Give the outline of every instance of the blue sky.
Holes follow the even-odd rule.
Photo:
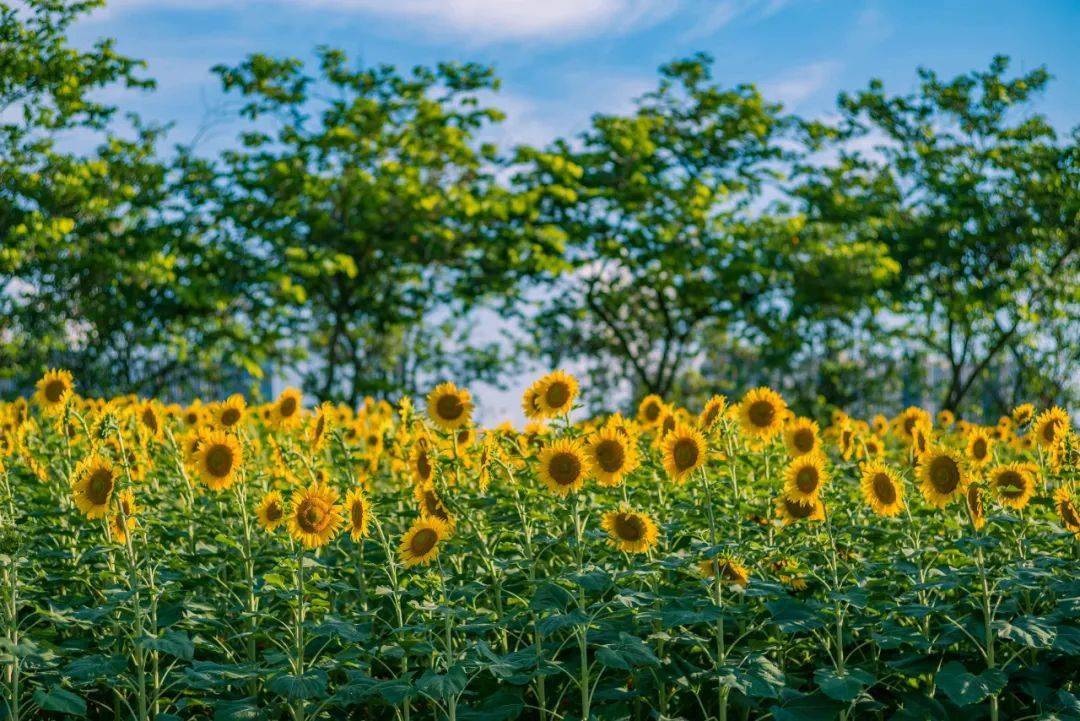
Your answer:
[[[1046,64],[1056,79],[1034,106],[1063,131],[1080,124],[1080,55],[1074,38],[1080,26],[1080,3],[1076,0],[997,1],[751,0],[412,0],[115,0],[75,28],[75,41],[86,44],[101,36],[116,37],[120,51],[149,61],[147,73],[160,81],[156,93],[109,92],[112,100],[150,120],[175,123],[172,141],[186,144],[199,137],[199,149],[207,153],[230,144],[235,132],[210,67],[218,63],[235,64],[254,51],[311,59],[314,46],[338,46],[363,63],[429,64],[444,60],[471,60],[493,65],[504,85],[494,103],[509,114],[496,136],[502,143],[539,143],[585,129],[591,113],[628,111],[634,97],[654,87],[658,65],[703,50],[716,58],[715,77],[724,84],[751,82],[796,113],[819,117],[832,111],[838,91],[862,88],[871,77],[882,77],[891,93],[913,90],[917,65],[930,67],[947,76],[986,66],[996,52],[1012,56],[1016,72]],[[483,420],[520,419],[520,387],[506,392],[477,388]]]

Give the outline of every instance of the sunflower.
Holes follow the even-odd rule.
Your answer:
[[[661,420],[667,407],[659,395],[651,394],[643,398],[638,407],[637,414],[637,418],[642,427],[646,428],[650,428],[658,424]]]
[[[222,431],[206,431],[201,434],[196,453],[196,466],[200,479],[213,491],[223,490],[232,486],[237,480],[243,461],[243,452],[239,442],[235,437]]]
[[[107,512],[117,483],[118,475],[111,461],[106,457],[96,454],[92,454],[80,462],[74,470],[71,486],[73,499],[78,509],[90,519],[103,518]]]
[[[1035,409],[1032,403],[1024,403],[1014,408],[1011,413],[1011,418],[1017,426],[1025,426],[1031,422],[1035,415]]]
[[[285,510],[283,498],[279,491],[274,490],[267,493],[263,498],[256,509],[257,520],[260,526],[267,532],[272,532],[284,522],[285,518]]]
[[[557,495],[564,497],[580,489],[591,470],[589,460],[582,446],[577,440],[562,439],[545,446],[539,453],[540,477],[548,488]]]
[[[706,559],[700,562],[698,567],[702,575],[708,578],[715,578],[719,572],[720,581],[724,584],[728,584],[745,588],[749,583],[750,575],[747,568],[729,558],[718,557],[713,559]]]
[[[347,494],[344,505],[347,516],[347,523],[350,536],[354,541],[358,541],[367,535],[371,514],[369,502],[361,488],[356,488]]]
[[[927,501],[941,508],[966,489],[969,479],[964,459],[957,451],[940,446],[932,446],[919,457],[917,473],[921,481],[921,490]]]
[[[876,414],[871,421],[871,427],[875,435],[879,436],[883,436],[887,433],[889,425],[888,419],[883,414]]]
[[[325,441],[331,424],[331,417],[334,411],[332,404],[325,402],[318,406],[307,431],[307,438],[309,450],[316,451],[320,449]]]
[[[204,410],[201,401],[197,400],[184,409],[181,416],[184,424],[190,428],[194,428],[200,425],[204,416]]]
[[[73,392],[73,376],[68,370],[49,369],[36,384],[35,400],[43,408],[46,413],[54,414],[63,409]]]
[[[421,517],[434,517],[446,524],[448,530],[452,527],[453,521],[448,510],[432,484],[417,484],[414,488],[414,495],[418,503]]]
[[[1030,463],[1010,463],[994,467],[988,474],[990,487],[993,491],[999,502],[1006,506],[1019,510],[1027,505],[1034,493],[1038,478],[1038,467]]]
[[[817,423],[807,418],[798,418],[786,426],[784,430],[784,440],[790,456],[794,458],[812,453],[818,449],[818,441],[819,427]]]
[[[314,482],[306,488],[297,489],[292,495],[290,509],[287,522],[290,535],[306,547],[313,549],[327,544],[336,533],[343,520],[342,510],[336,505],[340,494],[334,489],[324,484]]]
[[[966,504],[973,527],[977,530],[981,530],[986,525],[985,508],[982,485],[977,484],[970,484],[965,491],[965,498]]]
[[[781,518],[784,526],[800,521],[824,521],[824,507],[819,498],[808,502],[791,497],[783,492],[776,500],[777,515]]]
[[[294,428],[300,423],[302,415],[302,393],[294,387],[289,387],[281,392],[269,410],[271,422],[277,427],[285,429]]]
[[[727,409],[727,401],[725,397],[721,395],[713,395],[705,404],[698,417],[698,425],[704,431],[709,431],[724,414]]]
[[[916,426],[921,423],[930,424],[930,417],[927,411],[917,407],[911,406],[904,410],[894,421],[894,426],[898,434],[903,439],[909,442],[914,441],[913,432]]]
[[[423,517],[416,520],[402,538],[399,547],[399,553],[402,563],[407,567],[429,564],[438,554],[440,542],[448,537],[448,529],[442,521],[434,517]]]
[[[928,420],[920,418],[911,428],[910,439],[912,450],[916,458],[927,452],[934,442],[933,430],[931,425]]]
[[[129,489],[124,489],[116,494],[118,510],[110,516],[109,521],[110,531],[118,542],[125,543],[129,533],[133,531],[137,525],[137,518],[138,508],[135,501],[134,493]]]
[[[452,431],[470,423],[473,406],[471,394],[466,389],[458,389],[454,383],[446,382],[435,387],[427,397],[427,412],[432,421],[441,429],[447,431]]]
[[[985,465],[990,461],[992,456],[991,451],[993,442],[989,434],[985,429],[979,428],[975,428],[968,435],[965,452],[968,459],[974,466],[981,467]]]
[[[648,515],[625,508],[607,512],[602,517],[601,525],[603,529],[609,535],[609,543],[614,547],[627,553],[645,553],[656,545],[659,536],[656,524]]]
[[[872,435],[862,439],[862,447],[865,457],[872,459],[882,456],[884,452],[884,446],[880,438],[876,435]]]
[[[936,416],[937,423],[939,426],[946,429],[951,427],[955,422],[955,415],[950,409],[941,409]]]
[[[152,400],[148,400],[140,405],[138,412],[138,418],[140,425],[146,432],[151,440],[159,440],[163,437],[164,430],[158,404]]]
[[[864,499],[877,515],[889,517],[899,514],[904,507],[904,489],[902,481],[898,473],[884,463],[875,461],[863,464],[861,479],[861,488]]]
[[[1048,448],[1054,448],[1069,431],[1071,423],[1068,415],[1061,407],[1056,406],[1041,413],[1035,421],[1034,431],[1036,440],[1041,447]]]
[[[1077,508],[1072,499],[1069,490],[1065,487],[1060,487],[1055,490],[1053,497],[1054,505],[1064,528],[1069,531],[1080,536],[1080,513]]]
[[[676,482],[682,482],[691,473],[705,464],[707,453],[707,449],[704,437],[698,429],[689,425],[679,423],[665,438],[663,444],[663,460],[665,469],[672,480]]]
[[[216,405],[213,410],[214,421],[220,428],[231,429],[237,427],[243,419],[246,408],[246,403],[243,395],[237,393],[232,395],[224,401]]]
[[[610,487],[619,485],[625,476],[637,468],[640,462],[636,442],[609,424],[596,433],[586,447],[586,453],[600,485]]]
[[[552,418],[569,413],[579,390],[578,382],[572,376],[561,370],[556,370],[540,379],[531,387],[536,390],[533,396],[533,401],[539,412],[538,416],[542,418]]]
[[[422,439],[419,439],[413,446],[409,460],[409,465],[412,472],[413,479],[416,484],[426,484],[432,480],[434,472],[434,462],[433,449],[429,443]]]
[[[828,480],[829,476],[825,466],[825,458],[819,454],[811,454],[798,457],[789,464],[785,472],[785,484],[784,489],[786,497],[806,503],[814,502],[818,497],[821,489]]]
[[[770,388],[760,387],[748,392],[740,403],[740,419],[743,432],[752,438],[766,441],[772,438],[781,430],[784,416],[787,407],[782,397]]]

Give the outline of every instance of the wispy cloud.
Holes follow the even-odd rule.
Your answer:
[[[835,60],[822,60],[801,66],[762,83],[762,92],[767,97],[781,101],[789,108],[793,108],[813,96],[830,82],[839,72],[843,64]]]
[[[782,10],[792,0],[719,0],[710,4],[710,9],[701,12],[695,11],[686,14],[693,19],[693,25],[683,33],[682,39],[687,42],[710,36],[719,30],[737,19],[745,17],[758,20],[770,17]]]

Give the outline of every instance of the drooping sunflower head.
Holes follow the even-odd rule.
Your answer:
[[[663,444],[663,460],[665,469],[670,479],[678,483],[685,481],[689,474],[704,465],[707,459],[707,446],[703,434],[696,428],[690,425],[679,423],[665,438]]]
[[[199,477],[208,488],[217,491],[231,487],[237,481],[243,462],[243,450],[236,437],[221,431],[204,431],[200,436],[196,452],[196,463]]]
[[[441,429],[447,431],[453,431],[470,423],[473,409],[473,403],[471,395],[467,390],[458,388],[452,381],[437,385],[427,396],[427,410],[429,418]]]
[[[307,433],[307,439],[310,450],[315,451],[321,449],[326,440],[331,424],[334,412],[334,407],[329,402],[324,402],[318,406],[315,413],[308,424]]]
[[[1056,489],[1053,496],[1054,505],[1063,527],[1067,530],[1079,536],[1080,536],[1080,514],[1070,492],[1068,487],[1063,486]]]
[[[921,481],[920,489],[927,501],[938,507],[943,507],[958,495],[964,491],[969,481],[968,473],[965,461],[957,451],[941,446],[932,446],[919,457],[917,473]]]
[[[824,507],[819,497],[809,501],[804,501],[790,496],[786,493],[781,493],[776,502],[777,515],[785,526],[801,521],[816,522],[824,520]]]
[[[243,420],[246,409],[246,403],[243,395],[238,393],[232,395],[224,401],[216,405],[213,410],[214,421],[218,427],[225,429],[232,429],[237,427]]]
[[[117,486],[118,474],[114,465],[107,457],[93,453],[78,464],[73,473],[71,485],[72,495],[75,505],[88,519],[104,518],[109,509],[110,503]]]
[[[402,538],[399,547],[399,555],[403,564],[407,567],[428,564],[438,556],[440,543],[448,537],[448,529],[442,521],[434,517],[421,517],[415,521]]]
[[[279,428],[286,429],[294,428],[300,424],[303,412],[302,399],[302,393],[297,388],[289,387],[281,392],[269,410],[272,424]]]
[[[592,469],[587,454],[579,441],[568,439],[559,439],[541,449],[538,457],[540,478],[549,489],[558,496],[565,497],[583,487],[585,481]]]
[[[614,547],[627,553],[644,553],[656,545],[659,536],[658,529],[655,523],[648,515],[625,508],[607,512],[602,517],[601,526],[608,535],[609,543]]]
[[[667,406],[658,395],[651,394],[643,398],[638,407],[637,414],[637,420],[643,428],[651,428],[656,425],[661,421]]]
[[[1041,413],[1035,421],[1034,430],[1036,442],[1043,448],[1055,448],[1059,443],[1070,431],[1071,423],[1069,416],[1062,408],[1056,406]]]
[[[355,542],[367,536],[371,515],[369,501],[361,488],[356,488],[348,493],[345,500],[346,521],[350,536]]]
[[[705,432],[710,431],[713,427],[724,415],[727,408],[727,400],[725,396],[719,395],[713,395],[705,404],[698,417],[698,426]]]
[[[927,451],[934,443],[934,438],[933,429],[929,421],[923,418],[919,418],[914,424],[911,429],[910,436],[910,441],[912,450],[916,458],[927,452]]]
[[[300,488],[293,492],[287,522],[290,535],[307,548],[317,548],[327,544],[335,535],[344,519],[340,508],[336,505],[339,498],[339,492],[327,485],[316,482],[305,488]]]
[[[139,510],[135,500],[134,492],[130,489],[123,489],[116,494],[117,504],[117,510],[109,516],[109,526],[110,532],[115,540],[120,543],[125,543],[129,535],[136,527],[138,523],[137,515]]]
[[[1028,425],[1032,421],[1035,416],[1035,409],[1033,404],[1029,403],[1024,403],[1014,408],[1011,413],[1011,418],[1017,426],[1024,427]]]
[[[992,446],[993,442],[989,433],[984,428],[975,428],[967,435],[966,452],[966,457],[974,467],[981,467],[987,464],[992,458]]]
[[[968,486],[964,493],[965,501],[969,516],[975,530],[981,530],[986,524],[985,505],[983,487],[977,483],[973,483]]]
[[[256,516],[259,524],[266,532],[274,532],[285,520],[285,507],[282,495],[278,490],[272,490],[263,497],[256,509]]]
[[[904,487],[900,475],[892,468],[880,461],[866,462],[862,467],[861,480],[860,484],[863,497],[866,502],[877,515],[888,517],[897,515],[904,509]]]
[[[160,440],[164,432],[163,420],[160,408],[157,402],[152,400],[148,400],[138,405],[136,409],[138,422],[140,427],[149,439],[154,440]]]
[[[432,480],[434,473],[434,448],[430,443],[422,442],[418,439],[413,445],[409,460],[409,464],[415,484],[427,484]]]
[[[745,588],[749,585],[750,574],[747,568],[730,558],[724,557],[701,560],[698,566],[700,573],[707,578],[715,578],[719,576],[722,584]]]
[[[574,377],[561,370],[556,370],[538,380],[530,390],[536,390],[533,394],[533,402],[539,410],[539,417],[546,418],[552,418],[563,415],[569,412],[579,391],[578,383]]]
[[[815,452],[819,446],[819,427],[816,422],[807,418],[801,417],[787,424],[784,430],[784,439],[789,455],[794,458]]]
[[[825,458],[820,454],[816,453],[797,457],[790,463],[785,471],[785,483],[784,490],[787,497],[807,503],[817,500],[823,487],[828,479],[828,472],[825,466]]]
[[[414,495],[417,501],[421,517],[434,517],[447,524],[448,528],[452,526],[451,515],[440,497],[432,483],[414,485]]]
[[[63,409],[73,393],[74,381],[72,374],[66,370],[49,369],[36,384],[35,400],[46,413],[53,414],[57,413]]]
[[[609,424],[594,434],[586,449],[594,473],[600,485],[610,487],[619,485],[626,476],[638,467],[640,461],[636,441]]]
[[[774,437],[782,428],[784,416],[787,409],[787,405],[781,396],[770,388],[760,387],[747,392],[740,404],[740,423],[743,433],[751,438],[765,441]]]
[[[1038,466],[1031,463],[1014,462],[997,466],[990,471],[988,475],[990,488],[1000,503],[1004,505],[1018,510],[1023,508],[1027,505],[1034,494],[1038,480]]]

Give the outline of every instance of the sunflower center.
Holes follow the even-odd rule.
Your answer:
[[[959,485],[961,479],[959,467],[954,460],[946,456],[938,456],[931,461],[929,472],[930,481],[938,493],[949,494],[955,491]]]
[[[974,516],[978,518],[982,516],[984,512],[983,500],[981,490],[979,486],[971,486],[967,493],[967,498],[968,506]]]
[[[1080,517],[1077,513],[1071,502],[1066,499],[1059,502],[1059,512],[1063,519],[1064,523],[1067,527],[1074,527],[1080,525]]]
[[[987,456],[987,443],[985,439],[978,438],[973,445],[973,455],[976,460],[981,460]]]
[[[95,505],[104,505],[107,503],[114,486],[113,477],[111,471],[104,469],[97,469],[92,473],[87,486],[85,496]]]
[[[281,519],[283,512],[281,505],[275,502],[268,505],[265,511],[266,519],[270,522],[275,522]]]
[[[549,466],[549,472],[552,478],[560,485],[570,485],[576,482],[579,478],[582,470],[581,463],[577,457],[571,453],[558,453],[552,457]]]
[[[319,416],[314,429],[313,436],[314,439],[317,440],[321,439],[325,429],[325,419],[323,416]]]
[[[625,453],[621,443],[619,441],[611,439],[606,439],[597,444],[594,451],[597,463],[603,471],[610,473],[614,473],[618,471],[623,467],[625,460]]]
[[[44,395],[47,400],[52,403],[55,403],[60,401],[67,388],[66,384],[61,380],[53,380],[46,384],[44,391]]]
[[[655,402],[651,402],[644,408],[644,416],[648,422],[652,422],[656,421],[660,415],[661,409],[659,404]]]
[[[426,451],[422,451],[417,455],[416,465],[416,469],[421,479],[427,480],[431,476],[432,470],[428,455]]]
[[[317,533],[323,530],[327,522],[328,516],[326,507],[322,504],[312,499],[307,499],[302,502],[297,510],[296,517],[297,523],[302,530],[307,533]]]
[[[675,442],[672,453],[676,468],[681,471],[694,467],[698,461],[699,457],[699,450],[696,442],[690,438],[681,438]]]
[[[205,463],[206,467],[210,474],[216,477],[221,478],[227,477],[232,470],[233,462],[233,455],[231,450],[228,446],[221,444],[215,444],[207,451]]]
[[[151,431],[156,432],[158,428],[158,423],[156,415],[152,410],[148,409],[142,415],[144,425],[148,427]]]
[[[1023,494],[1024,480],[1018,472],[1011,470],[1006,470],[997,475],[995,482],[996,487],[1002,496],[1011,499],[1020,498]]]
[[[569,385],[561,381],[556,381],[549,386],[545,393],[545,400],[549,407],[556,408],[562,408],[569,400],[571,395]]]
[[[758,400],[751,404],[748,409],[747,414],[752,424],[758,427],[763,428],[770,426],[776,414],[773,404],[766,400]]]
[[[358,528],[362,526],[365,516],[365,505],[361,499],[355,499],[351,505],[350,512],[351,523],[353,527]]]
[[[221,416],[221,423],[225,426],[232,426],[239,422],[241,414],[238,408],[230,407],[224,410]]]
[[[819,474],[817,469],[813,466],[805,466],[800,469],[796,475],[796,485],[801,492],[805,494],[810,494],[817,490],[819,483]]]
[[[800,428],[793,436],[793,442],[796,449],[805,454],[813,450],[815,443],[815,437],[811,430],[804,428]]]
[[[1057,438],[1057,430],[1060,423],[1059,419],[1053,418],[1054,419],[1049,419],[1043,428],[1043,437],[1045,441],[1052,442]]]
[[[281,401],[279,405],[279,413],[282,418],[288,418],[292,416],[296,413],[298,406],[296,398],[292,396],[288,396]]]
[[[422,528],[414,534],[410,540],[409,547],[411,552],[416,556],[422,556],[428,553],[434,548],[438,541],[438,536],[437,532],[429,528]]]
[[[875,497],[883,504],[890,505],[896,502],[897,498],[897,494],[896,489],[891,479],[884,473],[877,473],[872,480],[872,486]]]
[[[787,514],[794,519],[801,519],[808,518],[813,511],[813,505],[801,503],[793,499],[785,498],[784,503]]]
[[[447,394],[441,396],[436,403],[436,409],[439,416],[444,419],[452,421],[458,419],[464,412],[464,406],[458,396],[454,394]]]
[[[617,534],[622,541],[635,542],[641,540],[645,534],[644,524],[641,519],[632,514],[618,514],[615,519],[614,527]]]

